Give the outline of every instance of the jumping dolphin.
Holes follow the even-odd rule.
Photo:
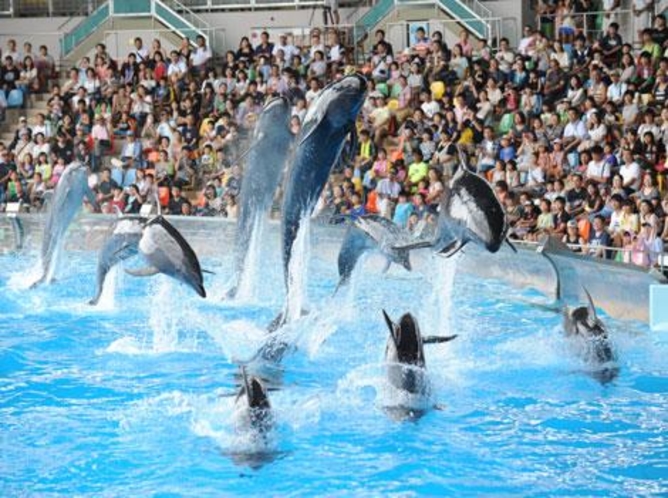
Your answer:
[[[96,198],[88,185],[88,169],[82,162],[72,162],[64,171],[56,187],[51,203],[51,207],[45,225],[41,250],[42,276],[31,286],[34,287],[42,283],[47,283],[52,279],[56,264],[57,256],[64,242],[67,229],[82,206],[82,202],[86,197],[92,205],[97,206]]]
[[[98,255],[96,294],[88,303],[95,306],[99,301],[107,274],[113,266],[137,254],[139,250],[139,244],[147,219],[140,217],[124,217],[118,219],[111,229],[111,234],[105,242]]]
[[[271,100],[264,106],[255,127],[249,151],[239,198],[240,207],[235,246],[235,270],[231,289],[227,292],[228,298],[236,295],[249,254],[253,237],[259,236],[256,232],[259,224],[270,208],[292,143],[293,137],[289,127],[290,113],[291,108],[288,100],[282,96]]]
[[[418,238],[397,226],[389,219],[376,215],[367,215],[354,221],[353,225],[348,229],[344,237],[338,257],[339,282],[336,290],[348,282],[357,262],[366,251],[378,249],[386,259],[386,265],[383,271],[387,272],[392,262],[399,265],[412,272],[412,266],[410,260],[410,248],[397,249],[394,247],[402,244],[409,245],[416,243]]]
[[[385,407],[391,415],[403,420],[409,419],[414,420],[418,419],[427,411],[431,394],[431,390],[427,373],[423,344],[447,342],[453,340],[456,336],[422,338],[416,319],[409,313],[404,314],[397,325],[383,309],[383,315],[390,333],[385,350],[385,356],[387,380],[391,386],[406,395],[399,406]]]
[[[416,248],[432,246],[437,253],[446,257],[452,256],[470,242],[480,245],[492,253],[497,252],[505,241],[514,251],[515,249],[507,239],[509,226],[505,212],[489,183],[479,176],[469,171],[466,167],[462,166],[456,172],[446,186],[439,210],[438,225],[435,240],[431,243],[424,241],[396,246],[396,248]]]
[[[160,273],[164,274],[184,283],[196,291],[200,297],[206,297],[203,281],[202,271],[197,257],[192,248],[179,232],[163,217],[163,216],[159,215],[146,222],[138,247],[141,253],[149,263],[148,267],[138,270],[126,269],[126,272],[134,276],[150,276]]]
[[[289,270],[294,244],[303,220],[311,215],[326,183],[332,168],[339,158],[347,135],[354,129],[357,117],[363,103],[367,84],[365,78],[356,74],[347,76],[326,86],[312,104],[305,117],[292,163],[288,171],[282,209],[282,235],[284,278],[290,296]],[[284,313],[284,319],[289,320],[289,313]],[[291,310],[288,302],[285,310]]]
[[[242,384],[238,392],[235,402],[235,413],[236,417],[235,422],[238,430],[251,430],[256,431],[261,434],[266,434],[272,430],[274,422],[268,397],[268,391],[262,382],[256,377],[248,375],[245,368],[241,367],[241,372]]]
[[[571,342],[578,355],[586,363],[595,368],[592,372],[593,376],[603,383],[611,382],[618,375],[619,369],[616,364],[616,356],[608,335],[606,328],[602,321],[598,318],[592,297],[587,290],[583,289],[587,297],[588,302],[587,306],[574,307],[565,307],[563,313],[563,324],[565,335]]]
[[[235,464],[257,469],[279,457],[280,453],[275,450],[272,437],[275,422],[268,396],[268,390],[260,379],[247,373],[243,366],[240,373],[242,382],[235,400],[233,417],[236,435],[240,438],[240,448],[228,453]]]

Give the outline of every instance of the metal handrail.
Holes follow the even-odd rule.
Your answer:
[[[577,31],[581,31],[586,37],[590,34],[604,33],[606,28],[604,24],[600,29],[595,29],[591,30],[587,29],[587,23],[586,21],[588,17],[596,17],[600,15],[611,14],[607,11],[588,11],[586,12],[574,12],[568,15],[575,21],[582,19],[583,29],[573,28]],[[629,9],[619,9],[612,13],[622,28],[624,27],[625,23],[620,22],[620,18],[633,15],[633,11]],[[536,14],[538,30],[543,31],[543,19],[550,19],[554,22],[558,16],[557,14]],[[636,41],[637,34],[633,33],[633,40]]]
[[[668,251],[654,251],[648,250],[640,251],[617,247],[586,244],[576,244],[566,243],[565,246],[572,251],[572,256],[586,258],[591,258],[618,264],[627,265],[636,268],[659,268],[662,272],[668,267],[664,261],[668,255]],[[613,259],[601,258],[595,257],[587,252],[585,252],[593,249],[616,253],[640,253],[658,257],[656,266],[645,267],[631,263],[620,262]],[[536,241],[520,240],[512,240],[513,244],[520,247],[525,246],[534,250],[540,250],[544,244]],[[583,252],[574,252],[573,249],[581,249]]]
[[[195,20],[200,23],[200,26],[196,26],[195,23],[191,23],[199,29],[202,27],[208,27],[209,23],[203,18],[188,7],[183,4],[177,0],[160,0],[169,7],[170,7],[178,13],[182,15],[185,14],[192,17]]]

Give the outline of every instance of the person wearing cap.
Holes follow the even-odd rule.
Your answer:
[[[562,242],[568,246],[571,251],[578,253],[582,253],[585,242],[579,234],[578,224],[575,219],[570,219],[567,223],[567,229],[566,233],[562,238]]]

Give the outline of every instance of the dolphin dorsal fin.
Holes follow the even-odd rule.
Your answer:
[[[587,297],[588,303],[588,309],[590,317],[595,321],[598,320],[595,305],[591,296],[588,290],[583,286],[583,289]]]
[[[398,325],[394,323],[383,308],[382,312],[387,325],[390,330],[390,334],[392,338],[393,342],[397,348],[399,347],[397,333],[399,329]]]

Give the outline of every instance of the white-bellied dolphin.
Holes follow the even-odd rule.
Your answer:
[[[150,265],[140,270],[125,269],[127,273],[136,276],[152,276],[159,273],[164,274],[184,283],[193,289],[201,297],[206,297],[201,267],[197,257],[193,249],[173,225],[168,222],[163,216],[159,215],[150,220],[145,224],[139,244],[139,250]]]
[[[57,263],[56,259],[64,243],[66,231],[76,215],[81,209],[84,198],[88,199],[93,206],[98,206],[95,197],[88,184],[88,169],[82,162],[74,162],[66,167],[55,189],[44,229],[41,250],[41,256],[42,276],[31,286],[34,287],[42,283],[48,283],[52,278]]]
[[[107,273],[117,264],[137,254],[139,250],[139,243],[143,233],[144,226],[148,219],[141,217],[122,217],[117,220],[110,230],[110,234],[106,240],[98,255],[98,259],[96,283],[96,294],[88,303],[95,306],[98,303],[103,291],[103,288]]]
[[[431,247],[439,254],[445,257],[451,257],[471,241],[492,253],[497,252],[505,241],[514,251],[515,249],[507,239],[509,227],[505,211],[488,182],[461,165],[446,186],[439,208],[438,225],[435,238],[432,242],[422,241],[396,245],[397,249]]]
[[[307,112],[292,161],[287,173],[285,193],[283,199],[281,224],[284,276],[288,294],[283,321],[290,320],[292,314],[302,312],[291,309],[290,264],[293,253],[293,247],[304,218],[310,217],[327,181],[332,168],[339,158],[346,138],[355,128],[357,117],[364,101],[367,84],[364,76],[353,74],[331,83],[322,90]],[[299,261],[300,266],[306,265],[306,261]]]
[[[231,288],[227,293],[227,297],[234,297],[240,285],[254,237],[258,236],[257,229],[270,208],[293,141],[293,136],[289,127],[291,108],[289,101],[283,97],[278,97],[269,101],[264,107],[257,121],[247,156],[239,198],[240,211],[238,220],[235,247],[235,269]]]

